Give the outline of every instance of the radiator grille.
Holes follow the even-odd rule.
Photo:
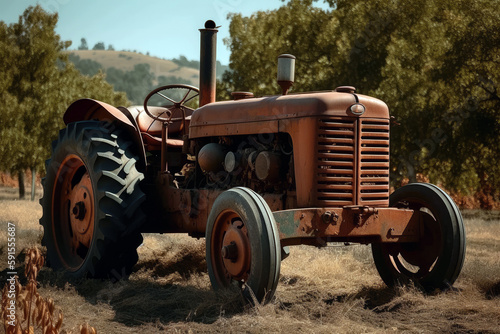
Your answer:
[[[389,122],[385,120],[361,119],[345,119],[323,118],[318,120],[318,135],[316,156],[317,160],[317,173],[316,177],[317,193],[317,201],[319,206],[338,206],[355,204],[366,205],[387,206],[389,194]]]
[[[388,205],[389,193],[389,120],[368,120],[360,119],[360,133],[359,160],[358,195],[358,204],[363,205]]]
[[[342,204],[347,205],[352,203],[355,199],[354,195],[355,179],[354,173],[356,162],[355,148],[354,146],[356,135],[356,125],[355,120],[335,119],[319,119],[317,151],[318,164],[317,179],[317,199],[320,205],[325,205]]]

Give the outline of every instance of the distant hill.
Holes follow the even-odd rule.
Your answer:
[[[187,84],[195,86],[199,86],[199,61],[193,60],[189,60],[185,57],[180,55],[179,59],[166,60],[134,52],[126,51],[102,50],[71,50],[69,53],[69,59],[82,74],[92,76],[102,70],[106,76],[106,81],[112,85],[116,91],[122,91],[126,93],[129,101],[133,104],[142,104],[144,99],[150,91],[159,86],[174,84]],[[217,62],[217,77],[221,78],[224,71],[228,69],[228,66],[224,66]]]
[[[172,61],[146,55],[134,52],[124,51],[98,50],[72,50],[71,53],[77,56],[82,60],[90,60],[99,63],[105,71],[112,67],[125,72],[133,71],[136,64],[149,64],[150,70],[154,75],[157,78],[161,76],[169,77],[173,76],[182,78],[184,81],[188,81],[193,85],[198,86],[199,78],[199,70],[178,65]],[[217,74],[222,75],[222,73]]]

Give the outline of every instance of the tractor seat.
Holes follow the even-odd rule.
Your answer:
[[[162,125],[161,121],[153,119],[145,112],[143,107],[136,107],[137,111],[139,112],[136,119],[139,129],[141,133],[146,133],[154,137],[161,137]],[[178,109],[174,109],[171,121],[168,127],[168,137],[179,137],[184,130],[186,134],[189,127],[189,124],[193,110],[186,108],[186,118],[183,122],[182,110]],[[167,117],[164,112],[169,109],[162,107],[158,107],[148,106],[148,110],[154,115],[157,115],[161,117]]]
[[[144,142],[147,151],[155,151],[161,149],[161,143],[162,121],[156,120],[151,117],[145,112],[143,107],[136,106],[134,111],[136,121]],[[174,108],[172,118],[168,127],[168,133],[167,146],[174,148],[181,148],[183,145],[182,135],[188,131],[190,121],[193,110],[185,108],[186,116],[185,120],[183,120],[182,110]],[[148,106],[148,110],[154,115],[157,115],[161,117],[167,117],[164,113],[168,109],[164,107],[160,107]]]

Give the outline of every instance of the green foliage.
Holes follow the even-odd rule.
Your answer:
[[[132,102],[142,104],[143,101],[148,92],[152,90],[153,86],[154,75],[150,72],[150,68],[149,64],[137,64],[132,71],[123,71],[113,67],[108,69],[106,73],[107,80],[114,86],[115,90],[126,92],[128,97]]]
[[[186,84],[191,85],[191,82],[188,80],[184,79],[180,77],[174,76],[164,76],[162,75],[157,77],[157,85],[155,86],[160,86],[176,84]]]
[[[103,42],[99,42],[97,43],[96,43],[92,49],[93,50],[105,50],[105,44]]]
[[[80,72],[81,74],[89,76],[92,76],[99,73],[99,71],[102,71],[102,65],[99,63],[90,59],[80,59],[80,57],[72,53],[69,53],[68,57],[69,61],[71,61]]]
[[[102,73],[91,77],[83,76],[68,60],[67,52],[63,52],[71,42],[63,42],[54,30],[58,19],[57,14],[48,14],[39,6],[27,8],[17,23],[8,26],[0,21],[0,97],[5,106],[1,111],[0,136],[0,170],[16,172],[29,168],[37,170],[41,170],[45,160],[49,155],[51,141],[57,137],[58,130],[63,127],[62,116],[69,104],[81,97],[95,98],[114,104],[128,104],[125,95],[115,93],[110,85],[105,82]]]
[[[500,99],[498,93],[500,78],[500,38],[499,1],[475,0],[442,1],[422,0],[409,1],[361,0],[328,0],[332,10],[323,10],[315,7],[312,0],[291,0],[275,11],[258,12],[246,18],[238,14],[231,15],[230,36],[225,42],[231,48],[230,69],[218,85],[220,98],[227,98],[230,91],[237,90],[252,91],[258,95],[280,92],[275,80],[277,56],[282,53],[292,53],[297,57],[296,78],[293,91],[328,90],[340,85],[354,85],[360,93],[375,96],[385,101],[401,125],[391,128],[391,153],[392,177],[396,185],[404,178],[415,180],[418,173],[429,176],[432,182],[443,184],[446,188],[464,193],[480,191],[500,198],[500,167],[497,161],[500,154]]]
[[[180,55],[179,58],[175,58],[171,60],[173,62],[181,67],[185,67],[192,68],[198,70],[201,63],[197,60],[188,60],[184,55]],[[223,65],[218,61],[216,61],[216,72],[218,77],[222,78],[222,75],[225,71],[229,69],[228,66]]]
[[[178,65],[182,67],[186,67],[190,68],[199,69],[200,62],[195,60],[188,60],[184,55],[180,55],[179,58],[176,58],[172,59],[173,62]]]
[[[85,38],[81,38],[81,43],[79,47],[78,46],[78,50],[88,50],[88,46],[87,42]]]
[[[90,76],[101,73],[106,81],[113,86],[115,90],[124,92],[132,103],[138,105],[142,105],[144,99],[150,91],[159,86],[174,84],[191,84],[191,82],[180,77],[174,76],[160,76],[156,77],[150,70],[150,65],[145,63],[135,65],[133,71],[125,71],[112,67],[106,70],[103,69],[100,63],[89,59],[81,59],[77,55],[70,53],[68,58],[83,75]],[[119,54],[119,57],[128,57],[124,54]]]
[[[330,19],[330,14],[311,6],[312,1],[292,1],[287,5],[282,7],[275,11],[258,12],[249,17],[244,17],[239,14],[232,14],[229,28],[231,37],[225,42],[231,49],[230,66],[232,72],[226,72],[222,80],[233,90],[251,91],[258,95],[281,92],[275,82],[276,74],[276,59],[279,54],[286,53],[293,53],[297,58],[296,76],[301,79],[296,82],[293,89],[296,91],[309,90],[332,85],[330,73],[326,73],[329,56],[335,50],[335,46],[330,43],[325,43],[325,32],[332,30],[336,23]]]

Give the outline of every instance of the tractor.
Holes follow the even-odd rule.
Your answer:
[[[216,24],[209,19],[201,30],[200,87],[180,84],[159,87],[148,94],[142,106],[117,107],[91,99],[80,99],[70,105],[63,116],[66,125],[52,145],[51,158],[47,161],[41,203],[44,212],[40,222],[44,230],[42,243],[46,246],[48,264],[55,269],[61,269],[71,278],[93,277],[106,278],[127,277],[138,260],[137,248],[143,241],[141,233],[186,233],[195,238],[205,238],[208,275],[214,289],[236,291],[249,300],[265,303],[272,299],[279,279],[281,261],[290,253],[289,246],[304,245],[323,247],[333,243],[371,244],[374,263],[383,281],[389,286],[411,282],[425,291],[450,288],[460,273],[465,256],[465,234],[462,216],[456,204],[443,190],[429,183],[411,183],[390,193],[389,162],[391,121],[387,105],[378,99],[357,93],[354,87],[343,86],[327,91],[288,94],[295,77],[295,56],[288,54],[279,55],[277,81],[283,93],[279,95],[256,97],[251,92],[233,92],[231,101],[216,101]]]

